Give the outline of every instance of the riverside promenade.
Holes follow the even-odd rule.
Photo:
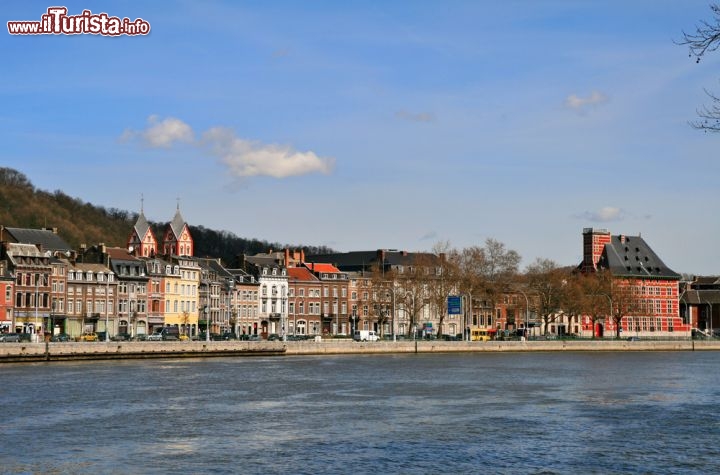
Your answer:
[[[644,341],[604,340],[505,341],[469,342],[435,341],[360,342],[327,339],[318,341],[265,342],[230,341],[140,342],[23,343],[0,343],[0,363],[81,360],[111,360],[116,359],[226,357],[361,354],[485,352],[594,352],[621,351],[720,351],[720,340],[648,340]]]

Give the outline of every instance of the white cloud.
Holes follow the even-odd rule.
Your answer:
[[[621,208],[609,207],[604,207],[596,211],[587,211],[577,216],[578,218],[596,222],[605,222],[622,221],[625,217],[625,212]]]
[[[231,174],[237,177],[266,176],[281,178],[317,172],[329,174],[334,166],[334,159],[318,157],[313,151],[300,152],[287,145],[265,144],[237,137],[232,130],[224,127],[212,128],[202,134],[202,140],[196,142],[194,132],[188,124],[179,119],[170,117],[160,121],[157,116],[149,116],[148,127],[140,132],[128,128],[119,139],[125,141],[139,139],[147,146],[157,148],[167,148],[178,142],[209,147],[210,153],[218,157],[228,168]]]
[[[191,127],[181,120],[174,118],[167,118],[161,121],[154,115],[148,116],[148,127],[142,131],[135,131],[127,128],[121,137],[121,140],[126,141],[139,137],[148,147],[155,147],[168,148],[176,142],[193,143],[194,139],[194,135]]]
[[[595,106],[603,104],[608,101],[608,97],[604,94],[598,91],[593,91],[588,97],[581,97],[575,94],[569,95],[565,100],[565,106],[582,113]]]
[[[318,157],[313,151],[299,152],[288,146],[271,144],[267,145],[236,137],[232,130],[222,127],[217,127],[209,130],[203,134],[203,142],[211,147],[212,153],[220,158],[224,164],[228,166],[232,174],[238,177],[263,176],[282,178],[316,172],[327,174],[332,171],[335,159]]]

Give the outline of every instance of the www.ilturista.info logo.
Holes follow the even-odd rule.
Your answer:
[[[147,35],[150,31],[150,23],[140,18],[133,20],[126,18],[112,17],[105,13],[94,14],[89,10],[85,10],[79,15],[67,15],[67,7],[51,7],[47,9],[47,13],[42,15],[40,21],[7,21],[8,31],[11,35],[33,35],[62,34],[66,35],[87,34],[113,36],[130,35]]]

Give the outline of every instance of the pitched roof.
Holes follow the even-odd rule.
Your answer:
[[[621,277],[646,278],[655,278],[679,280],[681,276],[666,266],[641,236],[616,235],[611,237],[611,242],[605,245],[598,266],[610,270],[613,275]]]
[[[291,267],[287,269],[287,273],[289,277],[289,282],[298,281],[318,281],[317,277],[314,276],[307,268],[303,267]]]
[[[355,251],[343,253],[338,253],[306,256],[306,262],[323,263],[331,263],[343,271],[350,271],[369,270],[374,264],[381,264],[385,267],[390,266],[403,266],[420,265],[421,263],[437,263],[439,257],[432,253],[399,251],[393,250],[380,249],[375,251]]]
[[[183,229],[186,224],[180,213],[179,207],[178,208],[173,219],[169,224],[171,229],[174,234],[175,238],[179,238],[181,234]]]
[[[120,247],[107,247],[105,251],[112,260],[138,261],[139,259],[133,255],[129,253],[127,249]]]
[[[339,273],[341,272],[338,268],[331,264],[323,263],[308,263],[310,264],[305,264],[310,270],[314,272],[327,273]]]
[[[681,296],[680,301],[687,304],[701,305],[716,304],[720,303],[720,290],[691,290],[684,292]]]
[[[72,251],[72,247],[57,234],[51,230],[39,229],[13,228],[3,228],[12,237],[15,242],[20,243],[38,245],[42,250],[61,251]]]
[[[136,223],[134,228],[138,237],[141,239],[147,234],[148,230],[151,230],[150,226],[147,220],[144,215],[142,210],[139,215]]]

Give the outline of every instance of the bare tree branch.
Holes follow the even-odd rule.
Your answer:
[[[680,45],[688,46],[689,50],[689,56],[695,58],[697,64],[705,54],[716,51],[720,46],[720,5],[715,4],[710,6],[713,13],[713,20],[709,22],[703,20],[697,25],[694,33],[682,32],[682,40],[675,42]],[[691,127],[708,132],[720,132],[720,98],[707,90],[705,90],[711,101],[711,106],[704,106],[696,112],[699,119],[689,123]]]

